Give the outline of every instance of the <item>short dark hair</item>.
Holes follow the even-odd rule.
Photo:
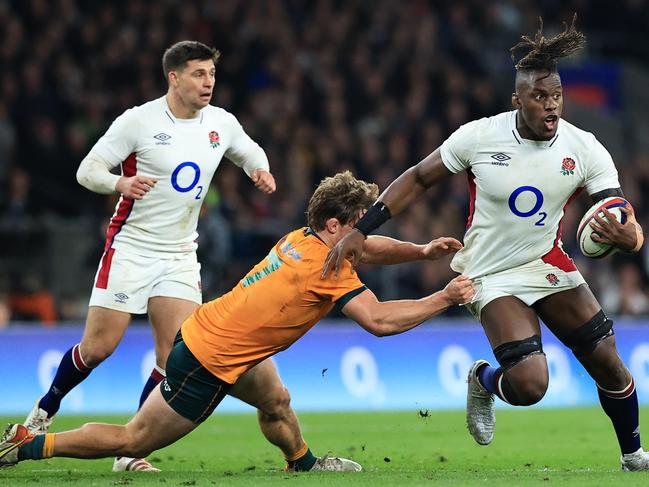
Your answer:
[[[585,45],[586,39],[584,34],[576,30],[575,25],[577,16],[575,13],[570,26],[564,23],[565,28],[563,32],[549,39],[543,36],[543,20],[539,17],[540,27],[533,39],[529,36],[522,36],[521,41],[519,42],[510,49],[512,60],[514,61],[517,72],[526,71],[534,71],[545,70],[551,72],[556,72],[559,58],[568,56],[580,49]],[[520,50],[527,51],[525,55],[516,63],[515,54]]]
[[[367,209],[374,203],[378,196],[378,186],[355,178],[350,171],[345,171],[323,179],[318,186],[310,199],[307,212],[308,225],[314,230],[319,231],[325,228],[326,221],[331,218],[337,218],[343,225],[351,223],[358,219],[360,212]]]
[[[211,59],[216,66],[221,52],[214,48],[197,41],[192,41],[186,40],[175,43],[166,50],[162,58],[162,65],[165,78],[167,78],[170,71],[178,70],[184,68],[187,62],[191,60],[207,60]]]

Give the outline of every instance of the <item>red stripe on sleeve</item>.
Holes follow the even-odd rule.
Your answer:
[[[475,209],[476,189],[475,176],[470,169],[467,172],[468,183],[469,195],[469,215],[467,221],[466,228],[467,230],[471,227]]]

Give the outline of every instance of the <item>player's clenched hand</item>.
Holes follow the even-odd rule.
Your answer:
[[[330,249],[327,255],[321,277],[321,279],[325,279],[330,271],[334,270],[334,278],[338,278],[339,272],[343,264],[345,258],[351,261],[353,270],[359,263],[363,253],[363,245],[366,237],[358,230],[353,229],[338,242],[334,247]]]
[[[131,199],[140,200],[154,187],[157,182],[157,180],[153,178],[145,176],[140,176],[136,175],[131,177],[122,176],[118,181],[115,187],[115,189],[125,197]]]
[[[603,208],[605,219],[596,214],[590,224],[590,225],[597,233],[590,236],[594,241],[606,244],[610,244],[624,251],[630,251],[634,249],[640,237],[637,233],[640,228],[636,221],[633,208],[629,204],[625,207],[621,207],[620,210],[627,215],[627,221],[623,224],[616,219],[616,217],[605,208]]]
[[[425,258],[431,260],[436,260],[446,255],[454,253],[460,250],[463,246],[461,242],[454,238],[450,237],[441,237],[431,241],[424,247],[423,252]]]
[[[444,289],[443,292],[451,305],[462,304],[470,302],[476,294],[471,280],[467,277],[463,275],[460,275],[450,281]]]
[[[252,174],[251,178],[256,188],[265,193],[268,194],[275,192],[276,188],[276,184],[274,178],[271,173],[262,169],[256,169]]]

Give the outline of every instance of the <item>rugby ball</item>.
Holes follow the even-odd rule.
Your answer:
[[[612,214],[623,224],[626,222],[626,214],[619,209],[629,204],[624,198],[618,197],[608,197],[594,204],[585,214],[581,220],[577,232],[577,240],[581,251],[586,257],[595,258],[601,258],[616,252],[616,248],[608,244],[603,244],[592,240],[592,235],[596,232],[591,228],[590,224],[596,214],[606,220],[603,210],[605,208]]]

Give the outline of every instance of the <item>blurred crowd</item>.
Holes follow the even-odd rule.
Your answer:
[[[77,165],[114,118],[128,108],[162,95],[167,89],[160,62],[164,48],[181,39],[196,39],[222,50],[213,103],[234,113],[250,135],[266,150],[279,188],[271,198],[257,192],[239,169],[224,161],[206,200],[200,227],[200,256],[207,299],[227,289],[286,231],[304,223],[304,212],[311,192],[323,177],[345,169],[384,188],[400,173],[436,148],[456,127],[473,119],[508,110],[514,70],[508,49],[524,34],[534,34],[541,14],[550,36],[578,11],[578,25],[590,38],[586,58],[641,64],[649,70],[649,49],[643,34],[649,22],[649,4],[640,0],[620,0],[612,10],[605,3],[582,0],[421,1],[365,0],[239,0],[200,1],[0,0],[0,192],[0,320],[31,318],[48,321],[67,318],[55,296],[48,296],[39,244],[46,240],[40,220],[52,214],[66,218],[93,218],[98,229],[112,212],[116,199],[90,193],[75,183]],[[433,188],[419,203],[381,229],[384,233],[421,243],[443,234],[461,238],[469,209],[465,178],[457,175],[445,185]],[[646,264],[641,255],[577,262],[610,314],[649,314]],[[415,297],[440,287],[452,277],[447,260],[421,265],[407,265],[381,270],[361,269],[361,276],[384,298]],[[622,185],[645,228],[649,228],[649,155],[631,151],[631,158],[618,162]],[[574,226],[589,203],[586,197],[570,209],[564,230],[566,247],[575,257]],[[19,305],[25,297],[40,296],[37,314]],[[80,292],[88,296],[91,282],[80,283]],[[27,260],[35,265],[11,265]]]

